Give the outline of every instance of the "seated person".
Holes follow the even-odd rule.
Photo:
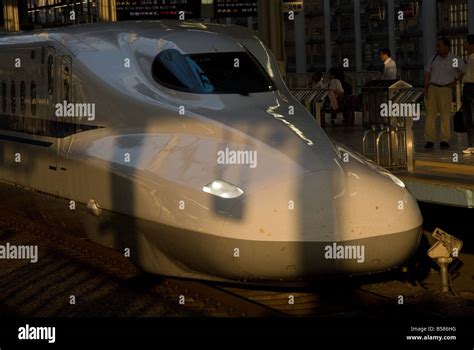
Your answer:
[[[317,71],[313,74],[312,79],[313,83],[312,84],[312,88],[317,90],[318,89],[327,89],[328,87],[328,82],[323,77],[323,76],[322,72],[318,71]]]
[[[345,94],[341,81],[337,79],[338,73],[337,69],[331,68],[329,72],[329,83],[328,87],[330,91],[328,95],[330,103],[331,109],[331,123],[335,125],[335,120],[338,112],[341,112],[342,108],[340,107],[343,102]]]

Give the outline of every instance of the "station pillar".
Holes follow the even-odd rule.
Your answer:
[[[116,0],[98,0],[98,4],[99,20],[102,22],[113,22],[117,21],[116,8]]]
[[[324,27],[325,55],[326,71],[330,71],[329,70],[332,66],[332,50],[331,27],[331,7],[330,0],[324,0]]]
[[[284,48],[284,33],[283,10],[282,0],[278,1],[258,1],[258,37],[270,48],[277,61],[281,72],[284,76],[286,71]]]
[[[306,73],[307,67],[306,37],[305,20],[305,14],[304,10],[295,15],[294,26],[295,24],[295,47],[296,69],[296,73]]]
[[[469,34],[474,34],[474,2],[471,0],[472,1],[468,1],[468,26]]]
[[[252,17],[247,17],[247,27],[248,29],[253,31],[254,29],[254,18]]]
[[[362,45],[361,22],[361,7],[360,0],[354,0],[354,23],[355,49],[356,71],[361,73],[362,69]]]
[[[3,8],[4,28],[7,31],[19,31],[20,29],[19,17],[18,12],[18,1],[16,0],[4,0],[3,4]]]
[[[389,48],[392,54],[392,58],[396,60],[397,59],[396,50],[396,41],[395,20],[395,1],[393,0],[388,0],[387,5],[388,27],[388,34]]]
[[[422,19],[423,41],[423,55],[424,63],[428,63],[430,59],[435,53],[435,49],[437,37],[436,8],[432,3],[427,2],[423,2],[422,7]]]

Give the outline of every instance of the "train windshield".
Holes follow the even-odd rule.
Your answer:
[[[161,52],[153,62],[152,73],[155,80],[162,85],[179,91],[202,94],[244,94],[274,91],[276,89],[271,79],[255,58],[246,52],[214,53],[195,54],[185,55],[174,49],[169,49]]]

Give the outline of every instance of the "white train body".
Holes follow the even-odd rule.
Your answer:
[[[68,227],[67,217],[84,230],[91,239],[115,249],[128,249],[134,261],[149,272],[166,275],[216,280],[267,282],[276,281],[296,282],[322,275],[371,273],[399,266],[415,251],[420,237],[422,219],[416,202],[398,179],[330,141],[312,117],[291,95],[285,86],[272,55],[252,33],[240,27],[169,21],[109,23],[79,26],[0,37],[0,179],[43,194],[44,200],[33,201],[29,210],[47,211],[49,201],[61,201],[64,211],[56,211],[55,220]],[[208,193],[223,185],[229,187],[229,192]],[[249,82],[247,66],[255,79]],[[64,112],[60,107],[65,102],[69,104]],[[75,117],[60,114],[69,110]],[[212,71],[209,76],[203,67]]]

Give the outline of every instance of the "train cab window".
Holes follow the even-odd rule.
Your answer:
[[[21,81],[20,86],[20,110],[22,115],[24,115],[26,110],[25,97],[26,91],[25,82],[23,81]]]
[[[31,104],[31,112],[34,117],[36,114],[36,107],[37,103],[36,98],[36,85],[35,81],[32,81],[31,84],[30,88]]]
[[[243,94],[274,91],[276,89],[270,77],[256,59],[248,52],[209,53],[185,55],[174,49],[161,51],[152,64],[152,75],[155,80],[162,85],[180,91],[201,94]]]
[[[15,81],[12,80],[11,83],[11,110],[12,114],[15,114],[16,110],[16,86]]]
[[[54,65],[54,59],[52,55],[50,55],[48,56],[47,67],[47,73],[48,93],[51,98],[52,97],[54,89],[54,68],[53,63]]]
[[[6,81],[2,81],[1,85],[2,89],[2,102],[1,100],[2,108],[2,112],[5,113],[7,108],[7,85]]]

